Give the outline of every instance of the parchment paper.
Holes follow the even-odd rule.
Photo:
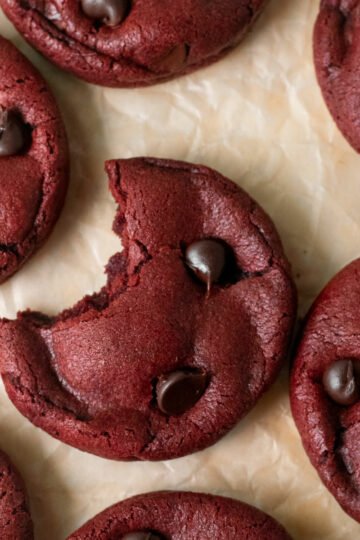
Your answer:
[[[312,60],[311,37],[319,2],[315,0],[272,0],[246,43],[218,64],[171,83],[140,90],[111,90],[88,85],[60,71],[42,58],[24,42],[4,16],[0,13],[0,32],[11,39],[39,68],[55,92],[67,126],[72,156],[72,171],[70,189],[64,210],[53,234],[43,249],[16,275],[0,288],[0,316],[14,317],[17,310],[29,307],[52,314],[71,305],[85,294],[99,289],[105,282],[103,267],[111,255],[120,249],[120,241],[110,230],[116,207],[109,194],[103,166],[104,159],[144,155],[174,158],[203,163],[215,168],[241,185],[270,213],[281,234],[300,292],[300,316],[304,315],[309,305],[331,276],[360,253],[360,198],[359,157],[348,145],[337,130],[323,102],[315,78]],[[173,461],[156,463],[125,463],[108,461],[70,448],[37,429],[19,414],[0,387],[0,446],[7,451],[23,475],[29,492],[37,540],[62,540],[84,522],[109,505],[137,493],[165,488],[204,491],[238,498],[260,507],[281,521],[296,540],[346,540],[360,538],[360,526],[343,512],[322,484],[304,452],[289,409],[288,388],[288,369],[285,365],[282,375],[272,389],[230,434],[213,447],[200,453]]]

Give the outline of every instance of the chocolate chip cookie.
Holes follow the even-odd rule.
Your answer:
[[[360,0],[322,0],[320,11],[316,24],[314,34],[314,54],[317,77],[326,103],[332,116],[341,132],[356,151],[360,153],[360,131],[359,112],[360,90]]]
[[[316,300],[309,314],[294,364],[291,382],[291,405],[295,421],[301,436],[304,447],[312,463],[326,486],[346,512],[360,522],[360,363],[360,328],[359,315],[360,289],[360,258],[347,266],[333,278]]]
[[[2,540],[33,540],[33,526],[27,502],[27,497],[23,483],[15,468],[4,453],[0,451],[0,488],[1,492],[0,503],[0,525],[1,531],[0,535]]]
[[[66,134],[56,103],[45,82],[39,73],[11,43],[0,36],[0,181],[1,185],[0,208],[0,283],[20,268],[26,261],[45,241],[53,228],[62,207],[68,182],[68,154]]]
[[[242,40],[264,8],[268,0],[192,0],[185,2],[181,0],[73,0],[45,2],[41,0],[0,0],[0,4],[5,13],[24,37],[55,64],[89,82],[112,87],[132,87],[149,85],[171,79],[216,61]]]
[[[169,540],[175,539],[190,540],[233,540],[243,538],[247,540],[292,540],[283,527],[272,518],[260,510],[241,502],[228,498],[197,493],[164,491],[140,495],[126,500],[110,507],[96,516],[77,531],[70,535],[67,540],[82,540],[93,538],[100,540]]]
[[[17,408],[35,424],[61,440],[78,448],[107,458],[157,460],[179,457],[207,447],[222,437],[250,410],[275,379],[286,355],[296,310],[296,297],[290,270],[277,233],[270,219],[250,197],[236,185],[211,169],[187,163],[148,158],[106,162],[111,191],[119,206],[113,229],[122,239],[124,250],[111,258],[107,266],[108,284],[98,293],[86,297],[72,308],[52,318],[33,312],[20,313],[16,321],[2,320],[0,324],[0,368],[7,392]]]

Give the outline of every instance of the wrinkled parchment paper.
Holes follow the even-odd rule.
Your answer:
[[[67,127],[72,157],[72,177],[65,208],[53,234],[43,249],[16,275],[0,288],[0,316],[14,317],[17,310],[29,307],[51,314],[71,305],[85,294],[99,289],[105,282],[103,267],[110,256],[121,248],[119,239],[110,231],[116,205],[109,195],[103,165],[104,159],[144,155],[173,158],[199,162],[215,168],[236,181],[256,199],[272,217],[281,234],[300,293],[300,316],[304,315],[309,305],[331,276],[360,253],[360,198],[359,157],[348,145],[337,130],[323,102],[315,78],[312,60],[311,37],[319,2],[315,0],[273,0],[245,43],[218,64],[176,81],[147,89],[131,90],[104,89],[86,84],[62,72],[43,59],[22,40],[9,22],[0,13],[0,32],[13,41],[40,69],[56,94]],[[343,512],[322,484],[303,451],[289,408],[287,366],[277,383],[255,408],[228,436],[206,451],[173,461],[156,463],[119,463],[105,460],[70,448],[37,429],[19,414],[0,387],[0,446],[7,451],[23,475],[29,492],[37,540],[62,540],[84,522],[112,503],[142,492],[166,488],[204,491],[238,498],[264,509],[283,523],[295,540],[346,540],[360,538],[360,526]]]

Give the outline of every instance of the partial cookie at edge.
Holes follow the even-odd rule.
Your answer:
[[[132,0],[123,21],[115,26],[108,26],[99,19],[93,19],[86,15],[81,7],[81,2],[62,2],[48,7],[46,3],[14,0],[0,0],[0,4],[5,13],[24,37],[54,63],[87,81],[105,86],[124,87],[144,86],[165,81],[194,70],[217,60],[241,41],[265,7],[267,0],[247,0],[240,3],[236,0],[192,0],[186,3],[176,0],[164,0],[157,2],[146,0]]]
[[[68,180],[68,151],[65,130],[55,101],[41,75],[11,43],[0,36],[0,108],[17,116],[27,134],[23,149],[13,155],[0,157],[0,175],[2,190],[0,201],[0,283],[19,269],[47,239],[58,217],[64,201]]]
[[[1,492],[0,503],[0,527],[2,540],[33,540],[33,525],[28,507],[27,498],[24,485],[15,468],[10,462],[7,456],[0,450],[0,488]]]
[[[169,492],[164,491],[140,495],[111,506],[90,520],[77,531],[70,535],[67,540],[83,540],[95,537],[99,540],[121,539],[126,535],[132,532],[143,531],[150,531],[167,540],[175,539],[190,540],[226,540],[238,538],[249,540],[292,540],[283,527],[271,517],[256,508],[230,498],[187,492]]]
[[[314,30],[314,56],[317,78],[328,109],[341,132],[350,144],[356,151],[360,153],[360,116],[359,112],[360,92],[360,1],[356,0],[350,3],[344,0],[322,0],[320,10]]]
[[[341,406],[326,391],[323,380],[324,374],[334,363],[342,359],[349,359],[357,361],[360,357],[360,323],[359,316],[360,294],[360,258],[347,266],[333,278],[318,297],[309,313],[295,360],[291,380],[291,406],[294,418],[308,456],[325,485],[345,511],[360,523],[360,450],[358,442],[360,438],[360,400],[350,406]]]

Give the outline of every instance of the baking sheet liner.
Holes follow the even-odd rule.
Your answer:
[[[338,132],[324,104],[316,82],[312,60],[311,36],[319,2],[312,0],[272,0],[245,43],[219,63],[173,82],[145,89],[131,90],[104,89],[81,82],[51,65],[27,45],[0,12],[0,32],[13,41],[43,73],[57,97],[68,130],[72,159],[71,183],[64,210],[54,232],[43,249],[16,275],[0,287],[0,316],[14,317],[17,311],[29,307],[52,314],[73,304],[85,294],[98,290],[105,282],[103,267],[112,254],[121,249],[120,240],[110,231],[116,206],[109,193],[103,166],[105,159],[144,155],[180,159],[206,164],[233,179],[253,196],[272,217],[282,237],[300,293],[299,316],[303,316],[312,301],[331,276],[360,253],[360,197],[359,158]],[[295,540],[345,540],[360,537],[360,526],[344,513],[320,481],[304,452],[290,412],[288,393],[288,369],[286,365],[280,378],[253,410],[231,433],[210,449],[178,460],[155,463],[125,463],[108,461],[79,451],[57,441],[33,426],[18,413],[0,386],[0,446],[7,451],[23,475],[29,492],[37,540],[62,540],[88,519],[111,504],[138,493],[165,488],[202,491],[234,497],[262,508],[283,523]]]

